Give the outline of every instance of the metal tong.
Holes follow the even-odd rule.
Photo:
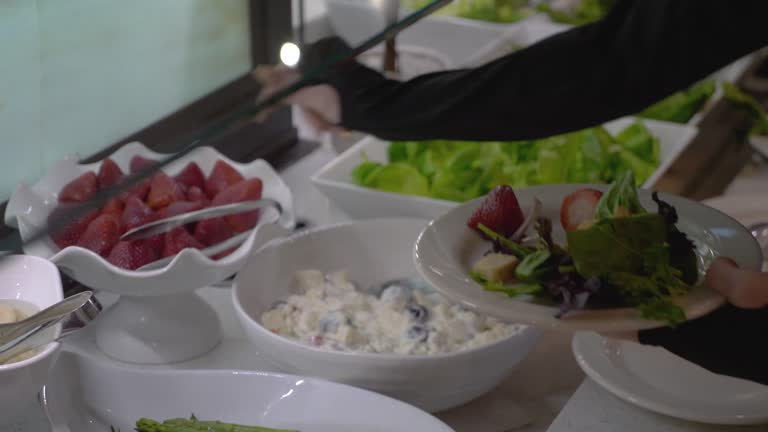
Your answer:
[[[273,222],[278,222],[284,213],[283,209],[279,202],[271,199],[246,201],[207,208],[178,215],[148,223],[132,229],[121,236],[121,240],[131,241],[154,236],[190,223],[212,218],[232,215],[256,210],[273,208],[276,212],[277,216]],[[244,242],[253,231],[249,230],[238,234],[212,246],[199,250],[203,255],[210,257],[234,247]],[[175,257],[168,257],[153,262],[141,267],[136,271],[143,271],[156,269],[164,267]]]

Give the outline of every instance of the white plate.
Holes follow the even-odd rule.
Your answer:
[[[768,387],[750,381],[714,374],[659,347],[646,346],[633,342],[605,338],[593,332],[580,332],[573,338],[573,348],[575,357],[586,374],[613,394],[626,401],[658,413],[692,421],[725,425],[739,425],[768,423]]]
[[[722,196],[703,201],[707,205],[731,216],[745,226],[749,226],[757,223],[768,222],[768,202],[764,195],[734,195],[732,196]],[[768,256],[764,256],[763,271],[768,271]]]
[[[388,143],[369,135],[318,171],[312,178],[313,184],[336,205],[348,215],[353,218],[408,217],[433,219],[455,207],[458,203],[444,200],[380,191],[360,186],[355,183],[351,176],[352,171],[366,158],[370,161],[388,163]],[[652,189],[658,180],[678,157],[698,132],[694,127],[643,119],[643,122],[660,142],[660,165],[643,186]],[[615,134],[636,120],[628,116],[605,124],[608,131]]]
[[[562,319],[555,318],[558,307],[540,305],[508,297],[503,294],[485,291],[469,277],[471,266],[491,245],[467,227],[466,222],[484,198],[478,198],[454,209],[432,222],[419,237],[415,246],[414,255],[417,271],[438,290],[451,299],[486,314],[503,320],[527,323],[566,331],[587,330],[606,332],[621,332],[660,327],[665,323],[643,319],[635,309],[625,308],[574,311]],[[718,211],[687,199],[660,194],[661,198],[676,207],[680,220],[677,226],[697,244],[701,257],[700,267],[705,267],[713,256],[729,256],[743,268],[760,269],[763,256],[756,241],[741,224]],[[553,235],[560,244],[564,242],[564,234],[559,222],[559,211],[563,198],[572,192],[585,187],[607,190],[607,185],[549,185],[516,190],[521,205],[529,206],[535,196],[543,202],[544,215],[553,220]],[[711,312],[723,303],[722,296],[699,284],[686,296],[678,301],[690,320]],[[650,211],[656,211],[657,205],[652,201],[650,190],[639,190],[639,197],[644,207]]]
[[[48,398],[51,416],[58,425],[64,425],[69,429],[57,428],[63,432],[106,432],[111,425],[123,432],[132,431],[136,421],[143,417],[159,420],[189,416],[193,413],[200,419],[225,421],[249,425],[289,429],[294,428],[304,432],[395,432],[399,431],[452,432],[450,428],[430,415],[403,403],[374,393],[338,384],[303,377],[262,372],[232,371],[187,371],[128,368],[104,362],[97,362],[69,353],[63,353],[52,374],[55,378],[49,386]]]

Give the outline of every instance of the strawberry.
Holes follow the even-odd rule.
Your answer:
[[[107,256],[111,250],[118,241],[120,236],[120,223],[117,218],[110,214],[105,214],[99,216],[92,221],[77,242],[76,245],[90,250],[102,256]]]
[[[215,164],[208,178],[204,190],[211,200],[221,191],[228,187],[244,180],[243,176],[231,166],[222,160],[218,160]]]
[[[124,175],[123,171],[120,168],[114,161],[108,158],[103,161],[98,173],[98,183],[100,188],[106,188],[114,186],[118,184]]]
[[[195,228],[194,237],[203,244],[210,246],[221,242],[233,236],[235,232],[231,226],[222,217],[216,218],[206,219],[198,222]]]
[[[196,186],[190,186],[187,192],[187,197],[188,201],[199,202],[203,204],[203,206],[207,206],[210,204],[210,200],[203,190]]]
[[[603,194],[599,191],[594,189],[580,189],[566,196],[561,205],[560,214],[561,224],[566,231],[572,231],[578,229],[581,225],[594,219],[595,209]]]
[[[96,174],[90,171],[83,174],[63,187],[59,194],[58,199],[60,203],[69,202],[80,202],[85,201],[92,197],[98,190],[98,182]]]
[[[130,196],[135,196],[141,200],[145,200],[148,194],[150,187],[150,179],[145,179],[132,186],[128,189],[121,192],[118,197],[123,201],[126,202]]]
[[[224,251],[217,254],[212,257],[213,260],[219,260],[229,255],[239,248],[237,246],[230,249]]]
[[[186,199],[186,195],[179,184],[174,180],[164,173],[160,172],[153,177],[150,186],[149,194],[147,198],[147,204],[154,209],[159,209],[177,201],[182,201]]]
[[[183,201],[176,201],[168,206],[163,208],[158,211],[158,219],[163,219],[182,214],[202,209],[204,207],[203,203],[199,202]]]
[[[129,170],[131,174],[133,174],[143,170],[144,169],[148,168],[157,163],[157,161],[145,158],[141,156],[137,155],[130,160],[129,166]]]
[[[524,216],[512,187],[505,185],[497,187],[490,192],[477,210],[472,214],[467,223],[470,228],[478,230],[478,225],[481,224],[501,235],[507,237],[511,236],[521,226],[524,221]]]
[[[155,248],[150,242],[144,239],[132,241],[121,241],[116,244],[107,257],[107,260],[114,265],[123,269],[134,270],[152,262],[159,258],[159,249]]]
[[[203,249],[205,246],[197,240],[183,227],[177,227],[165,234],[165,240],[163,250],[163,257],[173,256],[187,248]]]
[[[257,178],[244,180],[229,187],[221,191],[212,201],[212,206],[217,206],[226,204],[252,200],[257,200],[261,198],[263,185],[261,180]],[[258,221],[259,215],[258,210],[227,216],[225,216],[225,220],[236,232],[242,232],[254,227]]]
[[[122,215],[124,206],[123,202],[117,198],[114,198],[109,200],[105,206],[101,210],[101,214],[111,214],[117,218],[120,219]]]
[[[54,243],[62,249],[74,245],[86,230],[88,226],[95,218],[99,216],[99,210],[93,209],[70,221],[66,222],[64,226],[56,230],[51,236]],[[49,224],[59,222],[59,219],[64,216],[67,212],[72,210],[71,206],[63,205],[54,209],[48,217]]]
[[[126,202],[125,207],[120,219],[123,227],[126,230],[130,230],[141,225],[157,220],[157,214],[136,196],[130,196]]]
[[[197,187],[201,189],[205,188],[205,177],[199,166],[194,162],[190,162],[175,178],[176,181],[184,185],[188,188]]]

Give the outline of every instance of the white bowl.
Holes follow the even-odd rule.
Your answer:
[[[202,287],[225,279],[239,270],[248,255],[259,242],[258,235],[263,226],[257,228],[237,250],[220,260],[211,260],[195,249],[184,249],[164,268],[148,271],[133,271],[116,267],[94,252],[77,246],[60,249],[49,239],[24,246],[24,252],[51,260],[72,278],[92,288],[129,296],[154,296],[175,294]],[[89,164],[78,164],[77,157],[68,157],[55,164],[44,177],[32,186],[21,184],[10,198],[5,215],[5,224],[18,228],[22,239],[28,238],[36,228],[44,226],[51,211],[58,206],[57,197],[62,186],[87,171],[98,171],[102,161]],[[178,174],[189,162],[196,161],[205,175],[209,174],[217,160],[222,159],[246,177],[259,177],[263,182],[263,197],[275,199],[282,205],[285,213],[280,221],[288,229],[295,223],[291,193],[286,185],[270,165],[261,159],[246,164],[234,162],[211,147],[201,147],[163,169],[170,175]],[[126,173],[131,159],[137,155],[150,159],[162,160],[169,155],[154,152],[137,141],[124,146],[109,157]]]
[[[63,292],[59,272],[51,262],[37,257],[20,255],[4,256],[0,262],[0,300],[18,300],[31,304],[38,311],[63,300]],[[60,347],[60,343],[51,343],[33,356],[21,361],[0,366],[0,425],[12,423],[16,414],[21,414],[35,402],[37,393],[47,381],[49,373],[58,355]],[[49,330],[50,336],[57,337],[60,331],[60,325]]]
[[[263,182],[263,197],[277,200],[284,209],[277,224],[268,222],[277,220],[277,212],[271,209],[263,213],[260,223],[235,251],[220,260],[209,259],[196,249],[184,249],[164,268],[147,271],[132,271],[116,267],[92,251],[76,246],[59,249],[49,238],[24,246],[25,253],[49,259],[74,279],[91,288],[120,294],[121,298],[114,306],[100,316],[97,325],[97,344],[106,354],[122,361],[147,364],[161,364],[181,361],[196,357],[214,348],[220,340],[220,324],[214,310],[193,292],[198,289],[227,278],[239,270],[253,250],[277,236],[286,235],[295,223],[292,198],[289,189],[269,164],[260,159],[246,164],[234,162],[210,147],[199,147],[163,170],[170,175],[178,174],[190,161],[195,161],[207,176],[217,161],[222,159],[246,177],[259,177]],[[22,238],[28,238],[35,229],[45,225],[49,214],[58,204],[58,194],[63,185],[88,171],[98,171],[102,161],[90,164],[78,164],[77,157],[69,157],[55,164],[44,177],[32,186],[20,185],[10,199],[5,216],[6,224],[18,227]],[[160,161],[169,155],[154,152],[135,141],[122,147],[109,157],[125,172],[129,171],[130,160],[136,155]]]
[[[351,176],[352,171],[364,160],[363,155],[370,161],[388,163],[388,143],[371,136],[368,136],[329,163],[312,176],[312,183],[337,206],[349,216],[356,219],[383,217],[412,217],[434,219],[455,207],[460,203],[443,200],[381,191],[360,186],[355,183]],[[659,139],[661,164],[643,186],[652,189],[659,180],[699,131],[695,127],[641,119],[651,133]],[[605,124],[607,131],[615,134],[636,120],[633,118],[623,118]]]
[[[237,276],[233,293],[235,308],[247,335],[266,357],[288,372],[319,377],[376,391],[399,399],[431,412],[439,411],[463,404],[484,394],[501,382],[533,348],[540,334],[536,328],[528,327],[511,337],[480,348],[443,355],[418,356],[327,351],[309,346],[274,334],[260,324],[261,315],[272,307],[275,302],[287,298],[291,293],[293,275],[296,271],[312,268],[324,271],[348,270],[352,279],[363,288],[392,279],[417,275],[410,255],[414,240],[428,222],[421,219],[382,219],[356,222],[316,229],[274,242],[254,254],[249,262]]]

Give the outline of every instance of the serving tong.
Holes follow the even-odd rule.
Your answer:
[[[125,241],[136,240],[154,236],[191,223],[207,219],[227,216],[264,209],[274,209],[277,217],[267,223],[278,222],[284,215],[283,207],[276,200],[264,198],[266,199],[245,201],[197,210],[158,220],[133,228],[122,235],[120,240]],[[248,230],[206,248],[199,250],[205,257],[211,257],[243,243],[250,235],[253,230]],[[172,256],[152,262],[141,267],[136,271],[144,271],[158,269],[164,267],[172,261],[174,257]]]
[[[0,324],[0,363],[17,356],[27,351],[46,345],[55,339],[48,339],[29,343],[33,337],[58,324],[88,304],[92,296],[92,291],[84,291],[69,297],[57,303],[18,322],[4,324]],[[65,331],[58,337],[62,339],[73,332]]]

